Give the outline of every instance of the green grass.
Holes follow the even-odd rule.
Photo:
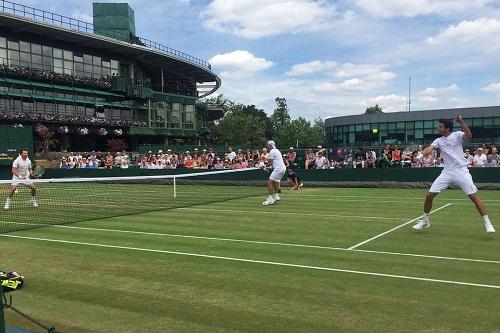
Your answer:
[[[434,209],[453,203],[431,215],[432,228],[416,233],[409,224],[352,250],[346,249],[420,216],[425,190],[304,188],[301,192],[284,191],[281,202],[274,206],[262,207],[265,189],[248,187],[193,187],[180,187],[179,204],[169,203],[168,209],[144,213],[129,202],[116,197],[116,203],[127,206],[122,216],[105,218],[106,210],[85,205],[74,207],[66,201],[69,221],[61,218],[49,219],[55,208],[40,207],[37,222],[47,224],[76,222],[57,227],[12,231],[0,237],[1,269],[18,271],[26,276],[26,288],[13,294],[15,305],[41,321],[53,325],[61,332],[396,332],[500,332],[500,242],[497,235],[486,235],[478,213],[462,192],[450,190],[436,197]],[[500,227],[500,194],[494,191],[481,191],[494,226]],[[34,327],[8,310],[5,315],[8,324],[30,329]],[[41,204],[63,200],[64,194],[51,191],[40,197]],[[128,191],[130,199],[148,203],[147,209],[157,204]],[[439,257],[479,259],[484,261],[466,261]],[[196,202],[200,205],[189,207],[186,195]],[[450,282],[463,282],[485,286],[461,285]],[[89,200],[75,195],[71,200]],[[9,221],[18,216],[9,211]],[[126,193],[117,185],[115,193]],[[87,212],[87,218],[75,216]]]

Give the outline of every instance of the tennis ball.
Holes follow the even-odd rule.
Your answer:
[[[378,133],[378,129],[377,128],[373,128],[372,131],[373,134],[377,134]]]

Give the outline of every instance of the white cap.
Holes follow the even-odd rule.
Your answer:
[[[320,145],[316,147],[318,148],[316,149],[322,149],[322,146]]]
[[[269,145],[273,147],[274,148],[276,148],[276,145],[274,141],[272,140],[270,140],[266,143]]]
[[[295,148],[291,147],[290,146],[289,150],[293,150]]]

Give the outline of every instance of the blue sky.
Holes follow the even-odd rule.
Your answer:
[[[412,78],[412,110],[495,105],[500,105],[500,5],[495,0],[359,0],[347,1],[301,0],[132,0],[128,2],[135,11],[136,29],[138,35],[177,49],[212,63],[212,68],[222,78],[222,88],[217,92],[236,102],[257,105],[271,114],[274,108],[274,98],[279,96],[287,99],[293,117],[302,116],[308,119],[363,113],[367,106],[379,104],[385,112],[406,111],[408,91],[408,76]],[[92,1],[27,0],[19,2],[38,8],[89,21],[92,17]]]

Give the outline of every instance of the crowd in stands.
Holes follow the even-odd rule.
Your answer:
[[[48,81],[55,83],[57,83],[102,89],[109,89],[111,86],[111,77],[107,76],[98,78],[85,77],[67,74],[53,72],[53,71],[30,67],[14,65],[0,65],[0,73],[6,73],[10,76],[33,80]]]
[[[266,148],[259,150],[233,150],[230,146],[225,154],[217,154],[212,148],[204,149],[196,148],[192,151],[179,152],[169,149],[165,151],[159,150],[156,154],[151,151],[143,155],[131,156],[125,151],[112,154],[99,152],[83,153],[72,153],[61,159],[60,169],[82,168],[107,169],[117,168],[168,169],[184,168],[189,169],[209,169],[220,170],[224,169],[261,168],[268,166],[269,153]],[[443,161],[436,150],[426,156],[422,155],[423,148],[420,144],[416,150],[401,150],[397,144],[392,147],[387,145],[377,154],[374,150],[361,148],[348,152],[341,149],[331,152],[332,158],[328,159],[328,150],[320,146],[315,149],[306,149],[303,160],[299,158],[294,148],[290,147],[283,157],[286,166],[294,168],[319,169],[354,168],[421,167],[444,167]],[[500,156],[495,144],[479,146],[472,155],[469,149],[465,149],[464,156],[469,162],[469,167],[500,167]]]
[[[147,123],[143,121],[115,120],[106,119],[89,116],[62,115],[58,114],[32,113],[10,112],[0,112],[0,120],[4,120],[18,122],[22,122],[26,121],[31,122],[44,122],[67,123],[78,125],[91,125],[102,126],[125,127],[132,126],[143,127],[147,126]]]
[[[402,151],[398,145],[393,146],[387,145],[378,153],[372,149],[366,149],[361,147],[345,155],[338,151],[331,161],[329,166],[321,168],[340,168],[344,167],[363,168],[405,167],[419,168],[420,167],[444,167],[444,162],[438,150],[434,150],[426,156],[423,155],[423,146],[419,145],[417,149],[413,150],[407,148]],[[486,145],[484,144],[472,151],[466,148],[464,152],[464,157],[468,162],[468,167],[500,167],[500,156],[497,148],[495,144]]]

